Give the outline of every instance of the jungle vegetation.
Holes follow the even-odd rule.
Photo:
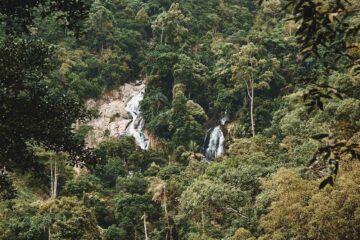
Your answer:
[[[349,240],[360,239],[360,34],[360,2],[356,0],[124,0],[4,0],[0,5],[0,239],[10,240],[73,239],[218,240]],[[85,108],[86,99],[99,98],[104,92],[143,78],[147,85],[141,108],[147,131],[157,140],[156,148],[141,150],[130,137],[108,139],[92,149],[85,147],[86,128],[74,129],[74,122],[90,119],[97,114]],[[207,130],[226,112],[231,118],[225,129],[226,149],[224,156],[210,161],[202,159],[202,145]],[[75,175],[73,165],[85,164],[87,170]]]

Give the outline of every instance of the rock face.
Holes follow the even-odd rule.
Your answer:
[[[99,143],[111,137],[118,137],[122,135],[126,134],[126,130],[128,126],[132,120],[128,113],[126,109],[127,104],[130,98],[139,94],[144,90],[145,86],[143,82],[137,81],[136,83],[126,84],[122,86],[115,90],[110,91],[104,94],[99,100],[95,100],[91,99],[87,101],[86,105],[89,109],[93,108],[97,108],[99,111],[99,117],[90,121],[85,123],[87,125],[92,127],[92,131],[88,135],[86,140],[88,147],[93,147]]]

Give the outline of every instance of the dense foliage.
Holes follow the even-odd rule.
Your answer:
[[[337,239],[360,239],[360,165],[360,117],[359,38],[360,6],[358,0],[265,0],[257,2],[252,0],[180,0],[104,0],[58,1],[2,1],[0,8],[0,68],[0,239],[70,239],[121,239],[210,240],[215,239],[238,240]],[[140,108],[148,131],[152,138],[153,149],[141,150],[130,137],[110,138],[90,150],[84,148],[86,135],[92,129],[85,125],[75,129],[75,124],[92,116],[83,105],[88,98],[98,98],[105,92],[137,79],[145,79],[146,91]],[[223,128],[225,135],[225,155],[211,161],[203,159],[203,144],[207,129],[216,126],[223,115],[229,115],[230,120]],[[83,169],[73,168],[73,163],[87,166]]]

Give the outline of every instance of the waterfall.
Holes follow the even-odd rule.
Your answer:
[[[143,99],[144,93],[143,89],[141,92],[131,97],[127,103],[125,109],[129,114],[131,117],[131,121],[128,125],[125,131],[126,131],[126,135],[132,136],[134,137],[136,142],[140,147],[142,149],[148,149],[149,145],[149,141],[144,132],[144,127],[145,123],[144,120],[141,116],[140,107],[140,103]]]
[[[220,123],[221,125],[225,125],[227,121],[228,122],[230,120],[230,116],[227,111],[226,111],[222,118],[220,119]]]
[[[225,139],[224,134],[222,130],[222,126],[228,121],[229,121],[229,116],[226,111],[224,115],[220,120],[220,125],[217,126],[209,129],[204,141],[204,154],[206,159],[209,160],[220,157],[220,156],[224,154],[224,149]]]
[[[205,158],[208,160],[210,160],[221,156],[224,152],[224,146],[225,138],[220,126],[221,125],[217,126],[210,131],[209,141],[208,146],[205,151]]]

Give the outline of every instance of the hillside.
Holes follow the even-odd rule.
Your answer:
[[[360,60],[360,4],[358,0],[178,0],[29,0],[25,1],[3,1],[0,5],[0,180],[0,239],[15,240],[75,240],[79,239],[128,240],[347,240],[360,239]]]

